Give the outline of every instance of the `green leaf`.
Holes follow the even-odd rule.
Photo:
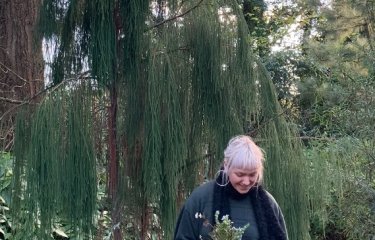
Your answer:
[[[54,232],[57,236],[65,238],[69,238],[69,237],[64,231],[59,229],[55,229]]]

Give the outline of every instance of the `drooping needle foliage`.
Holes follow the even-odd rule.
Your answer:
[[[77,230],[88,233],[92,229],[93,217],[95,213],[96,185],[96,163],[93,146],[92,130],[90,122],[92,118],[90,110],[90,99],[85,96],[90,93],[80,88],[80,89],[61,91],[46,98],[33,115],[31,119],[23,118],[22,112],[18,118],[17,131],[15,173],[16,180],[23,180],[25,184],[17,184],[14,190],[14,212],[25,213],[19,217],[27,224],[21,228],[28,239],[47,239],[53,226],[54,220],[59,219],[67,219],[73,227],[73,231]],[[27,211],[21,211],[21,206],[25,207]],[[40,225],[34,225],[38,221]]]
[[[203,175],[212,176],[222,160],[222,153],[226,143],[235,134],[250,134],[267,152],[266,183],[279,201],[285,213],[291,239],[307,239],[308,227],[306,213],[306,190],[303,178],[304,164],[298,143],[278,106],[271,80],[259,59],[251,53],[248,30],[238,1],[220,1],[204,0],[176,1],[83,0],[61,1],[45,0],[41,11],[40,28],[42,36],[56,42],[56,52],[52,66],[52,82],[64,86],[61,90],[48,95],[30,120],[19,118],[15,164],[17,184],[15,198],[24,203],[29,213],[26,228],[43,236],[48,235],[55,220],[61,218],[70,220],[81,235],[93,233],[90,227],[93,222],[96,197],[96,179],[95,175],[96,159],[107,159],[113,230],[121,229],[123,234],[127,223],[137,225],[133,234],[142,239],[152,230],[152,212],[160,218],[163,239],[170,239],[178,211],[178,202],[189,193]],[[92,128],[100,115],[100,121],[108,121],[107,136],[96,137],[100,131]],[[91,74],[89,78],[73,84],[64,82],[72,76],[87,71]],[[96,109],[97,101],[105,101],[106,109]],[[109,150],[105,154],[97,149]],[[33,224],[40,219],[40,225]],[[121,236],[116,232],[114,238]]]

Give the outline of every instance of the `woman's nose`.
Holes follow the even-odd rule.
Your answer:
[[[244,185],[249,185],[251,183],[251,179],[248,177],[244,177],[243,182]]]

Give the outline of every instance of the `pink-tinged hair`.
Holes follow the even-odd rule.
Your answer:
[[[224,152],[224,172],[227,177],[229,173],[233,168],[244,169],[250,169],[248,170],[258,169],[259,178],[257,182],[262,182],[263,178],[263,170],[264,156],[263,151],[260,147],[256,145],[250,137],[245,135],[234,136],[229,142]]]

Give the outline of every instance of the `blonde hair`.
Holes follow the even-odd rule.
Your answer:
[[[259,178],[257,182],[261,182],[263,179],[263,170],[264,156],[263,151],[260,147],[256,145],[250,137],[245,135],[241,135],[231,138],[224,152],[224,172],[227,177],[229,173],[233,168],[244,169],[258,169]]]

